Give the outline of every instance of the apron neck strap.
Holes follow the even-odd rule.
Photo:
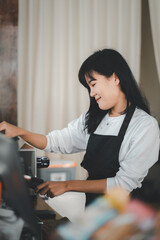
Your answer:
[[[118,136],[123,136],[123,138],[125,134],[131,119],[135,110],[135,106],[131,105],[127,112],[127,113],[120,129]]]

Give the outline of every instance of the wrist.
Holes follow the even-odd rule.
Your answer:
[[[72,181],[65,181],[66,185],[65,183],[66,193],[68,191],[72,191],[73,190],[71,186]]]
[[[17,131],[19,137],[20,135],[20,137],[25,135],[26,130],[22,129],[23,128],[18,128]]]
[[[19,128],[18,131],[18,136],[19,136],[25,139],[26,138],[28,138],[28,135],[29,137],[31,132],[28,131],[22,128]]]

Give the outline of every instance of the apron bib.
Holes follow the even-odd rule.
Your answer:
[[[100,135],[92,133],[89,138],[86,153],[81,164],[81,166],[85,168],[88,172],[88,176],[87,180],[94,180],[107,178],[114,177],[118,171],[119,169],[119,153],[122,141],[123,141],[126,130],[133,115],[135,109],[136,108],[131,106],[126,115],[119,132],[118,136],[106,135]],[[97,197],[103,194],[87,193],[86,194],[86,205],[87,205]]]

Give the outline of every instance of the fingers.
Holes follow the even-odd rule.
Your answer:
[[[60,181],[47,181],[49,182],[45,182],[37,186],[36,191],[36,192],[41,194],[42,195],[46,195],[51,198],[54,198],[52,197],[58,196],[66,192],[65,185],[67,184],[63,184],[66,182]]]
[[[0,123],[0,131],[4,133],[5,135],[6,123],[5,121],[4,121]]]
[[[46,183],[43,183],[37,186],[36,191],[36,192],[41,194],[44,195],[49,191],[48,182],[44,182]]]
[[[49,186],[49,182],[45,182],[45,183],[38,185],[36,189],[36,192],[41,194],[42,195],[46,195],[48,197],[53,198],[54,196],[54,195],[51,191]]]
[[[54,198],[54,194],[48,191],[47,194],[46,192],[47,197]]]
[[[0,123],[0,131],[5,134],[5,135],[9,137],[13,137],[17,136],[16,131],[17,127],[13,125],[8,123],[5,121],[4,121]]]
[[[36,192],[40,191],[41,189],[46,187],[47,185],[48,187],[49,182],[44,182],[40,184],[39,184],[36,189]]]

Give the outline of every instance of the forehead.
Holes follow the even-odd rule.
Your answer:
[[[97,75],[99,75],[97,72],[93,71],[89,72],[88,71],[85,75],[85,78],[87,83],[92,81],[97,80]]]
[[[92,81],[97,81],[98,79],[107,78],[105,76],[94,71],[91,72],[87,73],[86,72],[85,77],[86,81],[88,84]]]

